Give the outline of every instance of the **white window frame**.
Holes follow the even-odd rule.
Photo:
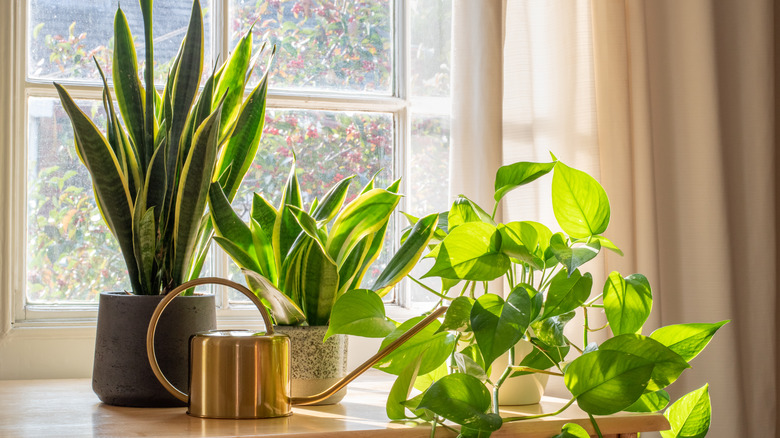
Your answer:
[[[0,231],[0,253],[3,261],[0,265],[0,379],[85,377],[90,375],[94,342],[97,304],[59,306],[25,305],[26,274],[27,106],[28,96],[57,97],[55,90],[48,81],[29,81],[26,76],[27,38],[27,0],[0,1],[0,45],[4,50],[6,61],[0,67],[0,101],[0,170],[2,177],[0,188],[0,209],[5,212]],[[394,64],[392,96],[338,95],[331,93],[315,93],[269,90],[267,108],[288,108],[320,110],[362,111],[392,113],[394,121],[394,175],[408,175],[411,132],[409,84],[409,51],[410,31],[407,0],[396,0],[394,14]],[[261,325],[255,309],[238,307],[218,309],[219,327],[257,327]],[[212,43],[215,52],[227,53],[229,43],[226,38],[229,0],[213,0],[215,17],[221,17],[222,23],[213,26]],[[388,306],[388,316],[402,320],[412,316],[413,312],[407,309],[410,303],[410,285],[406,282],[397,289],[395,301]],[[74,98],[100,98],[100,87],[64,82]],[[229,259],[223,256],[222,267],[215,267],[215,275],[225,276]],[[410,178],[403,178],[403,193],[410,193]],[[215,292],[219,301],[228,292],[221,287]],[[396,233],[400,233],[401,220],[395,220]],[[406,198],[402,198],[399,209],[405,209]]]

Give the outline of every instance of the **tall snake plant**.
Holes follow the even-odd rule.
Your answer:
[[[125,15],[119,7],[114,22],[113,89],[119,111],[115,109],[111,90],[98,64],[103,83],[103,101],[108,119],[105,136],[75,102],[61,84],[54,84],[73,126],[76,148],[79,156],[91,175],[97,205],[106,223],[118,242],[127,267],[133,293],[145,295],[165,294],[185,281],[198,277],[214,232],[210,216],[205,212],[210,184],[215,181],[232,201],[256,153],[263,129],[267,88],[267,72],[247,97],[243,98],[247,79],[263,50],[253,58],[251,29],[239,42],[225,63],[210,75],[199,92],[203,66],[204,38],[203,18],[199,0],[194,0],[186,35],[172,64],[161,96],[155,88],[153,71],[152,0],[140,0],[144,24],[145,50],[145,83],[141,83],[134,42]]]

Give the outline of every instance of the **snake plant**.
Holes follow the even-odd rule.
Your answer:
[[[232,258],[245,274],[249,286],[266,304],[278,325],[329,325],[334,302],[349,291],[359,291],[372,297],[382,307],[381,297],[403,278],[418,261],[434,233],[436,224],[433,216],[427,219],[409,236],[374,282],[370,290],[360,289],[365,274],[380,255],[391,216],[402,196],[397,193],[400,183],[399,179],[386,188],[375,188],[373,178],[353,200],[345,205],[352,176],[339,181],[319,201],[315,199],[308,209],[304,209],[294,162],[282,193],[282,201],[277,208],[259,194],[254,195],[249,223],[244,223],[231,207],[227,195],[218,183],[212,184],[209,196],[210,209],[216,230],[215,240]]]
[[[92,177],[96,202],[108,227],[117,240],[126,264],[133,293],[147,295],[164,294],[186,281],[199,276],[213,233],[213,225],[205,210],[210,184],[216,181],[229,199],[233,198],[255,155],[263,129],[267,88],[267,73],[247,97],[243,97],[247,79],[261,53],[253,58],[251,30],[242,38],[224,64],[214,70],[201,87],[204,51],[204,32],[202,11],[198,0],[194,0],[185,37],[170,69],[161,94],[156,90],[153,75],[152,0],[140,0],[144,23],[145,59],[144,84],[140,79],[134,43],[124,12],[118,8],[114,19],[113,94],[98,64],[103,83],[103,101],[108,119],[105,135],[75,103],[67,91],[59,84],[54,84],[73,127],[77,153]]]

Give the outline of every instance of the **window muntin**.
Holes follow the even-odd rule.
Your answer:
[[[450,110],[451,106],[450,80],[452,19],[452,0],[410,0],[408,16],[410,23],[409,64],[410,136],[407,169],[409,192],[409,211],[416,216],[437,212],[448,211],[450,201],[447,196],[449,183]],[[438,298],[410,280],[406,285],[406,293],[399,297],[403,305],[427,310]],[[431,259],[422,259],[410,274],[418,279],[431,268]],[[423,283],[436,290],[442,286],[437,279],[421,279]]]

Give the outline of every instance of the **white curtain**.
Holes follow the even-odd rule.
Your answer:
[[[594,289],[599,289],[609,271],[646,274],[652,285],[656,304],[644,334],[661,325],[732,319],[672,389],[673,398],[709,382],[713,407],[713,422],[708,437],[776,437],[778,273],[777,170],[775,72],[777,46],[774,33],[780,17],[771,0],[482,0],[454,0],[453,109],[451,195],[464,193],[490,206],[493,177],[498,166],[521,160],[545,161],[552,151],[560,160],[600,178],[612,203],[612,222],[606,233],[626,252],[624,258],[607,254],[598,265],[587,266],[594,274]],[[503,204],[503,220],[533,219],[555,225],[550,209],[549,180],[513,192]],[[553,382],[552,395],[562,394]]]
[[[450,175],[450,202],[462,193],[486,208],[493,207],[493,176],[501,164],[502,112],[501,103],[503,91],[501,66],[503,62],[502,46],[504,17],[502,0],[478,1],[455,1],[453,11],[453,56],[452,85],[453,107],[451,123]]]
[[[453,14],[452,127],[450,197],[463,193],[485,206],[492,206],[493,182],[496,171],[501,165],[523,160],[550,161],[550,151],[566,163],[598,176],[599,164],[596,132],[590,13],[590,5],[588,0],[479,0],[455,0]],[[515,220],[535,215],[548,221],[553,218],[549,204],[549,191],[518,190],[508,196],[503,205],[504,220]]]

